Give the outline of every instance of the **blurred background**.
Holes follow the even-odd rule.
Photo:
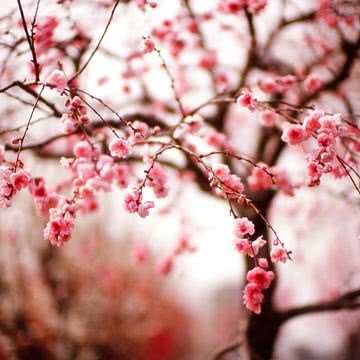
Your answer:
[[[221,348],[237,341],[246,327],[247,315],[241,296],[244,278],[244,259],[233,249],[232,222],[226,202],[200,191],[197,186],[185,177],[149,218],[143,219],[126,214],[122,207],[123,191],[116,189],[110,194],[100,195],[98,212],[78,217],[71,241],[61,248],[52,247],[42,236],[47,220],[36,212],[31,195],[25,192],[19,193],[11,209],[0,209],[0,359],[48,359],[211,360]],[[270,220],[287,246],[293,251],[293,262],[279,265],[279,279],[275,298],[280,309],[329,299],[360,284],[359,270],[360,230],[359,201],[354,197],[347,179],[335,182],[326,179],[321,188],[297,190],[294,197],[277,195],[272,205]],[[124,78],[125,65],[119,61],[129,47],[139,46],[143,35],[148,35],[153,25],[179,13],[179,1],[158,1],[158,8],[144,14],[133,4],[120,5],[118,18],[112,25],[100,50],[82,80],[82,87],[127,112],[140,108],[136,100],[141,87],[136,80]],[[297,318],[283,326],[276,347],[275,359],[300,359],[348,360],[360,358],[360,311],[311,315]],[[66,11],[58,12],[59,1],[41,1],[41,17],[57,14],[62,21],[56,32],[57,39],[66,38],[66,27],[73,18],[96,40],[102,32],[112,1],[62,1]],[[231,114],[229,121],[233,142],[239,150],[251,155],[256,141],[256,115],[237,108]],[[60,168],[56,159],[27,154],[25,163],[35,176],[43,176],[49,186],[56,187],[67,178],[66,171]],[[214,44],[222,44],[220,56],[230,73],[243,65],[245,47],[234,50],[233,46],[239,38],[231,39],[207,25],[208,37],[213,36]],[[29,108],[19,109],[16,100],[2,96],[0,102],[3,127],[23,123]],[[158,67],[144,75],[154,98],[164,101],[171,96],[166,78]],[[202,87],[192,88],[183,95],[187,106],[197,105],[209,97],[208,85],[202,73],[194,71],[187,77],[194,83],[204,83]],[[290,148],[284,154],[279,163],[290,169],[294,181],[303,180],[304,162],[302,149]],[[283,38],[283,45],[274,48],[275,54],[291,62],[300,57],[295,49],[294,30]],[[282,1],[269,1],[269,8],[256,19],[260,25],[260,37],[270,27]],[[60,124],[40,122],[32,126],[29,139],[38,139],[59,132]],[[192,1],[197,12],[216,12],[218,0],[197,1]],[[293,14],[311,8],[317,0],[295,2],[288,13]],[[191,248],[169,264],[166,258],[185,241]],[[330,96],[321,104],[330,111],[343,111]],[[7,0],[0,0],[0,12],[5,14],[15,5]],[[197,59],[196,54],[183,60],[190,68]],[[18,78],[29,70],[14,66]],[[59,100],[56,94],[46,89],[46,96]],[[148,67],[158,63],[156,58],[148,58]],[[355,100],[358,96],[356,78],[353,85]],[[2,83],[15,74],[4,73]],[[58,59],[55,50],[51,60],[55,65]],[[241,20],[233,20],[241,28],[245,23]],[[124,92],[124,85],[131,88],[130,94]],[[8,24],[1,22],[2,34]],[[15,64],[22,62],[20,57],[13,60]],[[34,2],[24,2],[30,9]]]

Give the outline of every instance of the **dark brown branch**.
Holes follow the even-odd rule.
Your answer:
[[[195,14],[191,5],[190,4],[190,0],[183,0],[184,5],[188,13],[190,18],[195,22],[198,36],[201,48],[205,51],[208,51],[207,47],[205,37],[200,27],[200,24]],[[208,72],[209,75],[211,80],[212,89],[216,94],[216,80],[213,71],[209,69]]]
[[[39,64],[37,58],[33,39],[30,35],[27,26],[26,21],[21,2],[21,0],[17,0],[18,5],[22,21],[22,23],[24,30],[29,46],[32,56],[32,61],[34,65],[35,75],[35,79],[37,83],[39,80],[40,71]]]
[[[338,297],[337,299],[310,305],[290,309],[282,313],[282,320],[283,322],[293,318],[297,316],[304,315],[317,312],[324,312],[342,310],[353,310],[360,309],[360,289],[351,291]]]
[[[223,357],[229,353],[232,352],[236,351],[242,344],[243,343],[239,341],[227,346],[219,351],[213,358],[213,360],[222,360]]]
[[[17,80],[0,89],[0,93],[5,92],[10,89],[15,87],[19,87],[20,88],[32,96],[36,99],[37,98],[39,94],[31,87],[37,84],[36,83],[30,82],[31,83],[26,82],[22,82]],[[40,96],[39,101],[46,105],[49,109],[51,109],[54,115],[55,116],[59,118],[62,116],[62,113],[57,109],[55,105],[46,99],[42,96]]]

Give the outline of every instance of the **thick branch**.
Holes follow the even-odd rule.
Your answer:
[[[342,310],[353,310],[360,309],[360,289],[351,291],[338,297],[337,299],[325,302],[322,302],[315,304],[290,309],[282,313],[282,323],[297,316],[304,315],[317,312],[324,312]]]

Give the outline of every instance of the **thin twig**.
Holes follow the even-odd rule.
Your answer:
[[[112,9],[111,14],[104,30],[95,48],[91,54],[88,59],[84,64],[70,79],[70,81],[74,80],[77,77],[84,71],[100,47],[101,44],[106,34],[111,23],[116,9],[120,1],[121,0],[116,0],[116,1]]]
[[[34,65],[35,75],[35,81],[38,82],[39,80],[40,71],[39,64],[37,58],[33,40],[29,33],[27,26],[25,17],[23,9],[21,2],[21,0],[17,0],[18,5],[22,21],[22,23],[24,30],[29,46],[30,50],[32,54],[32,61]]]

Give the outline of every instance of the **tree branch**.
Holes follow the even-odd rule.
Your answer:
[[[75,74],[74,73],[70,79],[70,81],[74,80],[77,77],[82,73],[89,64],[95,54],[98,50],[106,34],[111,23],[116,9],[120,1],[121,0],[116,0],[116,1],[111,12],[109,19],[103,32],[95,48],[91,54],[88,59],[80,69]]]
[[[32,54],[32,61],[34,65],[35,73],[35,79],[37,83],[39,80],[40,71],[39,64],[37,58],[33,39],[30,35],[27,26],[26,21],[21,2],[21,0],[17,0],[18,5],[22,21],[22,23],[26,37],[27,40],[29,45],[30,50]]]
[[[356,290],[353,290],[338,297],[337,299],[325,302],[321,302],[316,304],[293,308],[281,313],[282,322],[289,320],[297,316],[304,315],[317,312],[324,312],[342,310],[353,310],[360,309],[360,289]]]

